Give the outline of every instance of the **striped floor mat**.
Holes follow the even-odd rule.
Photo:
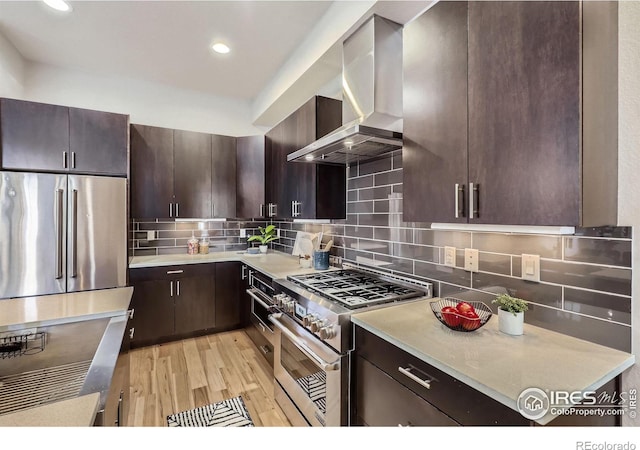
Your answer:
[[[243,401],[241,395],[234,398],[168,416],[167,417],[167,425],[170,427],[253,427],[254,424]]]

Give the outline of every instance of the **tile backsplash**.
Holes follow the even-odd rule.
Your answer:
[[[355,164],[348,168],[347,220],[334,220],[331,224],[295,223],[288,221],[273,221],[281,230],[281,239],[272,244],[274,249],[291,253],[297,231],[323,232],[323,242],[334,239],[333,254],[347,261],[433,282],[435,296],[451,296],[482,301],[494,308],[490,303],[495,294],[506,292],[530,302],[530,309],[525,315],[525,322],[625,351],[631,351],[631,257],[632,239],[630,227],[580,228],[571,236],[432,230],[429,224],[402,222],[402,167],[400,151],[389,156],[370,162]],[[540,283],[521,280],[521,257],[522,253],[540,255]],[[471,273],[464,270],[464,248],[479,249],[479,273]],[[456,246],[456,267],[444,266],[444,246]]]

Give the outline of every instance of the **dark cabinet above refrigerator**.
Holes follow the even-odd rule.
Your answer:
[[[0,102],[0,116],[1,140],[0,152],[3,169],[10,170],[67,173],[105,175],[126,177],[128,166],[128,115],[39,103],[12,99],[2,98]]]

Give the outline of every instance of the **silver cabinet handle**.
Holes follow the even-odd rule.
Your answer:
[[[464,217],[464,185],[456,183],[455,186],[455,218]],[[462,202],[461,199],[461,195],[462,197]]]
[[[170,270],[172,271],[167,271],[168,276],[170,274],[181,274],[185,271],[183,270]]]
[[[415,370],[420,371],[411,365],[410,364],[408,368],[404,368],[400,366],[398,367],[398,371],[409,378],[427,389],[431,389],[431,381],[433,381],[433,378],[424,380],[411,373],[411,370]],[[429,375],[422,373],[425,375]]]
[[[263,324],[259,322],[258,325],[260,326],[263,333],[266,333],[266,328]]]
[[[296,201],[292,201],[291,204],[291,213],[292,217],[296,217],[297,216],[296,209]]]
[[[175,217],[179,217],[179,203],[176,203],[175,206]]]
[[[77,249],[78,239],[78,192],[75,188],[72,192],[72,250],[71,254],[72,258],[72,272],[71,277],[77,277],[77,265],[78,253]]]
[[[271,353],[271,350],[265,345],[261,345],[263,346],[259,346],[259,348],[263,353],[263,354],[267,355],[267,354]],[[261,325],[264,327],[262,324]]]
[[[259,217],[263,217],[264,215],[264,204],[260,204],[259,215]]]
[[[130,329],[130,331],[129,335],[130,339],[133,339],[134,338],[135,328],[136,327],[134,327]]]
[[[472,219],[478,217],[479,209],[478,203],[479,191],[479,184],[469,183],[469,218]]]
[[[170,203],[170,212],[169,217],[172,218],[173,216],[173,203]]]
[[[63,231],[64,216],[63,218],[64,209],[63,205],[64,199],[64,189],[56,189],[56,236],[57,240],[56,245],[56,279],[61,279],[63,275],[63,242],[64,236]]]
[[[75,169],[76,167],[76,152],[71,152],[71,168]]]
[[[243,265],[242,264],[241,275],[241,279],[244,280],[245,280],[247,275],[246,270],[247,272],[247,266]]]
[[[178,279],[177,284],[177,296],[180,296],[180,282]]]
[[[173,297],[173,283],[175,282],[171,281],[170,282],[170,296]]]
[[[273,212],[272,216],[276,217],[278,213],[277,210],[277,206],[278,206],[277,204],[273,204]]]
[[[135,309],[133,307],[130,311],[129,309],[129,319],[133,319],[134,315],[134,313]]]
[[[67,151],[63,151],[63,168],[66,169],[68,168],[68,153]]]

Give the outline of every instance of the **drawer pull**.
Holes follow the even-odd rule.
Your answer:
[[[432,388],[431,387],[431,382],[435,379],[429,376],[423,372],[422,373],[430,378],[426,380],[420,378],[412,373],[411,372],[412,370],[419,371],[419,370],[411,365],[410,364],[408,368],[404,368],[400,366],[398,367],[398,371],[422,386],[428,389]]]
[[[270,353],[272,351],[265,345],[261,345],[263,346],[259,346],[259,349],[266,355]]]
[[[172,271],[167,271],[167,274],[181,274],[185,271],[183,270],[170,270]]]

